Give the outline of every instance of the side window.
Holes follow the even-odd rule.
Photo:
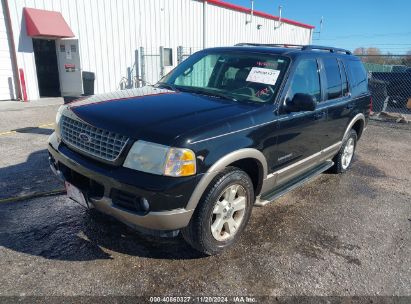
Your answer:
[[[361,61],[355,60],[356,61],[352,60],[348,61],[348,68],[350,73],[350,77],[353,94],[353,95],[357,96],[367,92],[368,90],[368,80],[367,73]]]
[[[292,100],[295,94],[300,93],[308,94],[312,96],[317,103],[321,100],[320,78],[319,76],[317,60],[315,59],[302,59],[298,64],[293,76],[290,88],[287,95],[287,102]]]
[[[341,72],[342,84],[343,96],[347,96],[349,93],[349,89],[347,75],[344,63],[343,62],[339,60],[340,72]]]
[[[336,99],[342,97],[342,83],[340,70],[338,62],[336,58],[324,58],[323,60],[327,81],[328,100]]]

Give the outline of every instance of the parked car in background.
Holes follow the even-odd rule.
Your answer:
[[[235,243],[247,225],[253,206],[264,205],[326,170],[341,174],[350,168],[357,144],[367,124],[371,103],[366,71],[360,61],[347,50],[315,46],[296,46],[243,44],[239,46],[208,49],[195,53],[153,86],[90,97],[61,107],[56,117],[56,130],[50,137],[48,146],[51,168],[66,184],[68,195],[74,200],[104,212],[137,229],[149,232],[154,230],[169,235],[180,229],[186,241],[196,249],[206,254],[217,254]],[[271,233],[262,229],[259,233]]]
[[[374,72],[371,74],[370,83],[372,93],[376,107],[373,109],[378,112],[382,111],[385,103],[389,106],[393,108],[400,109],[406,109],[408,100],[411,96],[411,72],[408,72],[408,70],[404,70],[401,72]]]
[[[392,68],[391,72],[396,73],[402,73],[406,72],[406,71],[408,67],[404,65],[393,65]]]

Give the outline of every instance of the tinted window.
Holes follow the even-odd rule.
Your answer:
[[[343,62],[341,61],[339,61],[340,68],[342,81],[343,96],[347,96],[349,92],[348,82],[346,70]]]
[[[349,61],[348,62],[348,67],[350,74],[350,78],[352,90],[353,95],[357,96],[362,94],[368,92],[368,82],[367,73],[361,61],[355,60],[357,61],[351,60]]]
[[[287,101],[292,100],[295,94],[300,93],[308,94],[312,96],[317,103],[321,99],[320,80],[318,71],[318,67],[316,59],[306,59],[299,62],[297,67],[294,73],[291,84],[290,89],[287,95]]]
[[[176,78],[174,81],[174,85],[182,86],[205,87],[209,86],[209,82],[215,66],[220,56],[217,54],[213,55],[209,55],[196,62],[191,66],[187,67],[187,69],[176,76]]]
[[[340,71],[337,59],[333,58],[324,58],[323,60],[327,81],[327,85],[328,99],[334,99],[342,97],[342,83]]]

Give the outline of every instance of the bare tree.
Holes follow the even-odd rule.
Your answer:
[[[358,47],[360,48],[356,48],[354,51],[354,54],[357,55],[366,55],[366,48],[362,47]]]
[[[367,55],[369,55],[369,62],[371,63],[380,64],[384,64],[385,62],[384,57],[381,56],[382,54],[381,50],[379,48],[371,47],[369,48],[367,48]]]
[[[411,67],[411,50],[407,52],[406,55],[403,60],[402,63],[403,64],[408,66]]]
[[[361,47],[355,49],[354,52],[355,55],[363,56],[365,57],[362,57],[363,62],[380,64],[384,64],[384,57],[380,56],[383,54],[379,48],[371,47],[367,48]]]

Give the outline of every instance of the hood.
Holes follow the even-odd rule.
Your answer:
[[[78,117],[91,125],[136,139],[140,139],[167,145],[172,145],[175,139],[187,132],[221,121],[225,121],[233,117],[255,110],[256,106],[252,104],[242,104],[219,98],[181,92],[177,92],[151,87],[146,87],[137,89],[127,90],[94,96],[71,103],[69,107]]]

